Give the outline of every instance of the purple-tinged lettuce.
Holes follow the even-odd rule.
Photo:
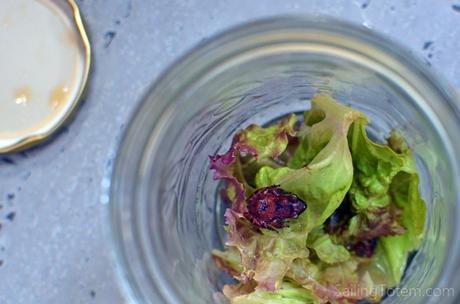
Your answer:
[[[211,168],[214,172],[214,178],[218,180],[222,180],[226,182],[225,195],[227,200],[231,202],[235,211],[241,212],[245,212],[245,200],[254,190],[247,178],[246,168],[250,168],[253,172],[263,165],[270,164],[276,164],[274,159],[282,154],[288,145],[290,137],[295,135],[294,127],[296,123],[296,117],[292,114],[287,117],[278,123],[266,128],[261,127],[256,125],[252,125],[238,133],[234,136],[230,149],[224,154],[220,155],[210,156]]]

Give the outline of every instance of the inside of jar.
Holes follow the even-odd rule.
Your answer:
[[[220,291],[223,285],[231,279],[219,270],[210,257],[211,249],[222,248],[226,237],[224,229],[223,212],[226,207],[219,195],[219,183],[213,179],[207,156],[225,152],[229,147],[232,136],[240,129],[252,123],[265,124],[290,113],[304,111],[310,107],[310,99],[317,93],[329,94],[339,101],[362,111],[371,119],[367,130],[374,140],[383,142],[393,128],[401,131],[414,153],[420,176],[420,188],[423,198],[427,204],[428,216],[423,244],[414,258],[400,286],[408,288],[429,288],[435,286],[442,272],[448,247],[449,230],[451,226],[449,212],[455,199],[452,171],[449,162],[451,158],[435,115],[428,111],[429,107],[413,96],[407,88],[386,75],[368,67],[343,58],[317,53],[292,53],[269,56],[236,65],[198,84],[168,109],[168,117],[160,121],[161,128],[154,133],[155,148],[143,152],[148,158],[145,173],[150,186],[143,197],[149,205],[146,215],[149,229],[145,234],[149,241],[146,249],[156,282],[162,281],[165,298],[184,303],[226,303]],[[420,303],[417,295],[408,298],[388,297],[384,303]]]

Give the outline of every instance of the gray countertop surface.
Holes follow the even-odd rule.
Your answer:
[[[47,144],[22,153],[0,156],[0,304],[45,303],[126,303],[118,286],[105,219],[106,206],[99,202],[101,181],[114,155],[116,141],[144,92],[160,73],[178,57],[196,44],[231,26],[260,17],[292,13],[334,16],[366,26],[391,37],[409,48],[445,77],[455,88],[460,88],[460,1],[436,0],[349,0],[307,0],[301,1],[284,0],[78,0],[92,41],[94,62],[85,101],[72,122]]]

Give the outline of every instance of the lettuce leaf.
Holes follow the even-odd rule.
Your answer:
[[[396,286],[401,280],[407,261],[408,256],[410,252],[409,243],[406,235],[400,236],[384,237],[379,240],[377,249],[371,265],[369,266],[374,268],[374,273],[376,270],[381,273],[376,276],[376,280],[380,279],[382,284],[388,287]]]
[[[370,300],[379,300],[383,294],[383,290],[378,289],[367,271],[360,271],[360,269],[367,261],[367,260],[354,257],[350,257],[347,261],[334,264],[330,264],[319,262],[314,263],[307,259],[301,259],[294,261],[291,269],[286,275],[287,279],[309,290],[324,303],[356,303],[356,301],[366,298]]]
[[[292,222],[296,222],[302,231],[308,231],[317,226],[321,225],[334,211],[341,203],[350,187],[353,177],[353,167],[351,155],[348,145],[347,135],[350,126],[354,121],[365,119],[361,113],[350,108],[336,103],[331,97],[320,95],[313,97],[311,113],[323,113],[314,115],[315,119],[310,118],[307,113],[306,122],[312,121],[317,122],[310,126],[306,125],[306,131],[300,145],[289,163],[289,167],[276,168],[265,166],[260,169],[255,178],[256,187],[262,187],[274,185],[279,185],[287,191],[295,194],[308,204],[308,209],[297,219]]]
[[[276,158],[284,152],[289,142],[289,136],[295,136],[296,132],[294,128],[297,121],[295,114],[290,114],[278,123],[272,125],[264,128],[254,124],[248,127],[235,135],[233,146],[238,146],[238,150],[249,152],[259,160],[270,158]]]
[[[426,206],[419,192],[419,181],[414,160],[412,154],[400,133],[393,132],[388,140],[388,146],[375,144],[367,137],[364,124],[357,121],[351,128],[349,135],[349,139],[355,170],[355,176],[349,194],[358,213],[355,217],[351,219],[348,228],[348,234],[361,238],[381,236],[378,241],[376,252],[368,268],[373,279],[383,285],[389,287],[399,284],[404,271],[409,253],[419,247],[423,236],[426,217]]]
[[[214,180],[222,180],[226,182],[225,187],[222,192],[224,199],[228,201],[232,204],[232,208],[240,212],[245,212],[245,206],[246,192],[251,192],[252,188],[246,181],[241,168],[241,163],[238,150],[232,147],[226,154],[220,155],[210,156],[211,165],[210,167],[214,172]]]
[[[334,244],[331,238],[328,234],[324,234],[315,240],[310,248],[314,249],[319,259],[323,261],[328,264],[333,264],[347,261],[351,257],[349,252],[343,245]]]
[[[276,232],[264,229],[260,230],[251,225],[249,221],[241,215],[228,208],[226,214],[226,219],[228,234],[227,247],[237,249],[241,256],[241,263],[242,271],[239,271],[239,275],[237,279],[243,282],[247,282],[250,280],[257,282],[257,288],[274,291],[280,287],[286,273],[295,259],[308,257],[309,253],[305,245],[306,241],[306,236],[291,236],[287,234],[283,236],[277,235]]]
[[[388,206],[391,200],[389,193],[389,189],[393,179],[399,172],[416,173],[414,161],[410,151],[406,150],[405,153],[397,153],[388,146],[373,143],[367,136],[365,128],[365,122],[360,121],[353,124],[350,129],[349,140],[355,173],[349,194],[354,206],[357,210],[364,210],[370,208],[376,208]]]
[[[423,237],[426,215],[426,205],[420,197],[418,175],[401,172],[396,175],[390,188],[390,193],[393,201],[402,211],[402,222],[408,231],[401,235],[380,238],[375,256],[371,267],[376,275],[376,277],[384,277],[386,286],[393,286],[399,283],[406,267],[408,255],[419,247]]]
[[[399,209],[391,206],[370,209],[365,212],[361,212],[351,218],[348,224],[348,229],[343,234],[344,237],[353,242],[354,241],[370,240],[382,236],[392,236],[404,234],[406,230],[405,226],[401,224],[401,213]]]
[[[417,173],[409,174],[405,172],[400,172],[395,177],[392,182],[390,189],[390,194],[395,205],[402,210],[401,221],[408,231],[405,235],[409,244],[408,247],[409,250],[414,250],[419,247],[422,240],[425,227],[427,209],[425,203],[422,199],[419,190],[419,179]]]
[[[235,284],[231,285],[230,284],[224,285],[223,289],[223,293],[227,299],[231,300],[230,301],[236,297],[241,296],[247,295],[253,292],[254,292],[256,285],[254,281],[247,281],[249,282]]]
[[[312,287],[319,279],[320,274],[320,270],[318,266],[312,262],[307,258],[301,258],[293,261],[292,265],[286,274],[286,277],[297,284],[301,286],[312,288]]]
[[[215,250],[212,251],[212,256],[217,266],[221,269],[226,272],[230,275],[234,277],[238,277],[238,275],[244,271],[241,265],[241,255],[239,251],[234,247],[228,247],[225,251]]]
[[[277,165],[274,159],[284,152],[288,145],[290,137],[295,135],[296,131],[294,129],[297,120],[295,115],[291,114],[276,124],[265,128],[255,125],[251,125],[234,136],[230,149],[224,154],[220,155],[210,156],[211,168],[214,172],[214,179],[227,182],[222,193],[224,198],[232,204],[234,210],[241,212],[245,211],[245,198],[255,190],[251,185],[251,178],[260,167],[264,165]]]
[[[358,258],[353,258],[345,262],[329,266],[323,269],[321,280],[321,285],[316,287],[316,294],[320,295],[324,298],[328,299],[331,303],[355,303],[359,300],[366,299],[370,301],[378,301],[383,295],[384,290],[374,282],[368,271],[360,269],[366,262]]]
[[[275,291],[255,290],[254,292],[244,295],[240,295],[235,297],[231,300],[231,304],[317,304],[321,303],[319,298],[318,298],[310,291],[304,288],[300,287],[288,282],[283,282],[279,289]]]

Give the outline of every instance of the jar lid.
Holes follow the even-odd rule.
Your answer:
[[[0,153],[5,153],[20,150],[43,141],[55,132],[67,119],[75,109],[84,89],[88,76],[90,64],[90,44],[81,19],[78,7],[74,0],[63,1],[59,0],[0,0],[0,44],[2,48],[0,59]]]

